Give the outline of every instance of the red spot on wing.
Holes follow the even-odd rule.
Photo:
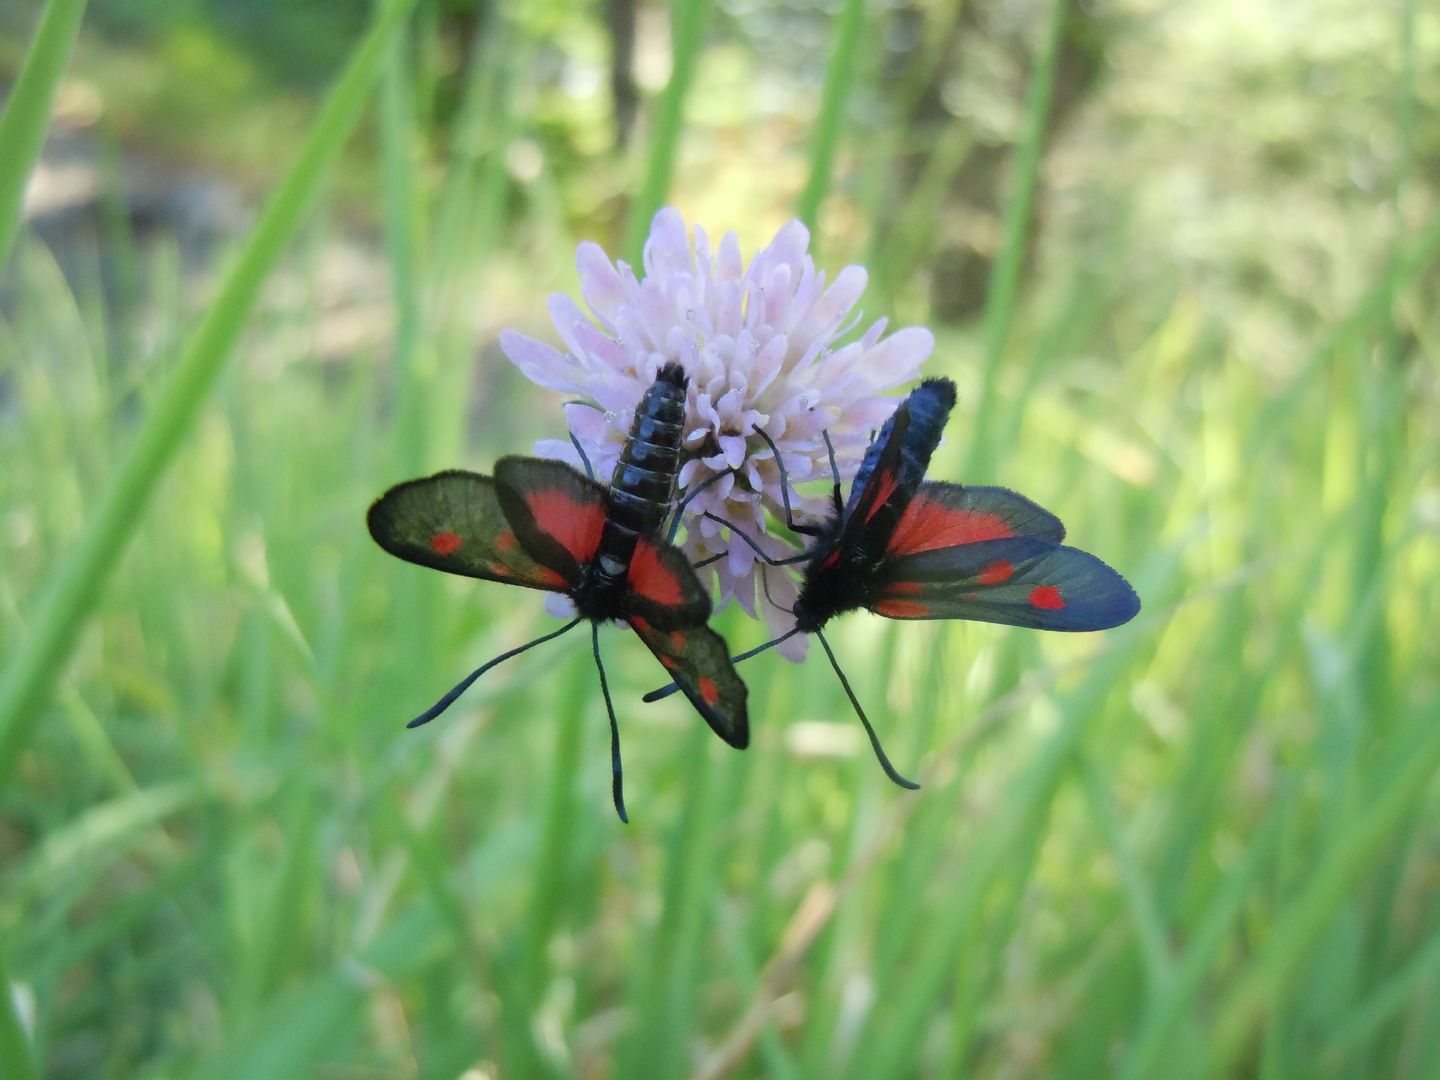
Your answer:
[[[679,662],[675,657],[668,655],[661,655],[659,658],[663,666],[668,670],[672,670],[679,666]]]
[[[662,561],[654,545],[642,540],[636,547],[629,570],[628,583],[636,593],[653,602],[665,606],[679,605],[684,599],[683,584],[674,570]]]
[[[686,636],[681,632],[677,630],[670,633],[669,642],[671,649],[675,652],[681,652],[685,648],[686,642]]]
[[[718,688],[713,679],[708,676],[701,676],[698,680],[698,689],[703,700],[709,705],[713,706],[717,704],[720,696]]]
[[[540,583],[546,587],[559,591],[568,591],[571,584],[559,573],[549,568],[537,564],[532,571]]]
[[[839,561],[839,552],[836,550],[827,555],[819,565],[819,569],[823,571],[831,568]]]
[[[900,619],[911,618],[922,618],[927,616],[932,612],[930,606],[918,601],[902,599],[884,599],[874,604],[871,610],[883,616]]]
[[[442,531],[433,535],[430,539],[430,546],[435,553],[442,556],[449,556],[459,549],[463,542],[460,536],[452,531]]]
[[[1065,608],[1065,601],[1058,587],[1051,585],[1042,585],[1035,588],[1029,593],[1029,601],[1032,606],[1047,610],[1059,610]]]
[[[494,549],[499,553],[504,553],[516,547],[517,541],[515,534],[509,530],[505,530],[498,534],[494,543]]]
[[[648,633],[651,628],[647,620],[638,616],[631,616],[629,620],[633,628],[639,633],[643,634]]]
[[[983,585],[993,585],[1005,582],[1013,575],[1013,565],[1007,560],[996,560],[983,568],[978,576],[978,582]]]
[[[887,553],[892,557],[1012,536],[1014,532],[1004,518],[997,514],[947,507],[922,491],[909,505],[898,523]]]
[[[921,593],[925,587],[919,582],[911,581],[896,581],[887,586],[886,593],[892,596],[912,596]]]
[[[598,546],[605,519],[603,505],[598,502],[580,502],[569,493],[558,489],[540,489],[525,493],[525,501],[538,527],[562,545],[578,563],[585,564],[592,559]]]

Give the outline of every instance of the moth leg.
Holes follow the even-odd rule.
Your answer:
[[[753,430],[763,439],[772,451],[780,476],[781,495],[787,527],[792,531],[804,535],[816,536],[822,531],[819,525],[798,524],[793,520],[792,509],[789,494],[789,479],[778,448],[769,434],[756,425]],[[836,489],[838,494],[838,470],[836,471],[837,483]],[[834,460],[832,451],[831,458],[833,467]]]
[[[708,487],[725,476],[734,474],[733,467],[714,474],[707,478],[699,484],[687,490],[684,496],[674,510],[670,525],[666,537],[667,542],[673,543],[685,509],[693,499]]]
[[[591,481],[595,479],[593,468],[586,453],[573,432],[567,432],[570,440],[579,455],[584,467],[587,476]],[[586,407],[603,412],[602,408],[595,403],[576,399],[562,403],[562,407],[567,407],[573,405]]]
[[[804,561],[809,558],[809,552],[802,551],[792,556],[781,559],[775,559],[761,549],[754,540],[732,523],[707,511],[704,516],[730,529],[733,536],[737,536],[747,544],[761,561],[769,566],[781,566],[794,564]]]

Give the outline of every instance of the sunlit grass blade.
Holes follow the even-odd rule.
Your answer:
[[[10,1080],[34,1080],[38,1077],[33,1052],[22,1022],[4,951],[0,947],[0,1074]]]
[[[648,232],[651,219],[668,195],[681,136],[685,125],[685,103],[701,53],[712,10],[712,0],[675,0],[671,5],[672,68],[669,81],[660,98],[650,132],[650,146],[640,186],[629,211],[621,251],[633,266],[640,267],[643,242]]]
[[[415,0],[395,0],[383,10],[336,82],[291,170],[270,201],[200,324],[188,341],[135,440],[98,503],[81,538],[60,564],[29,628],[0,681],[0,787],[4,786],[33,730],[51,686],[69,654],[79,630],[98,601],[106,581],[142,516],[148,497],[169,464],[228,359],[265,280],[305,218],[332,164],[358,119],[392,37],[399,31]]]
[[[1034,61],[1025,109],[1023,134],[1016,153],[1010,191],[1004,208],[1002,245],[991,269],[983,317],[983,367],[973,435],[967,454],[967,474],[990,457],[989,441],[996,422],[997,381],[1001,362],[1014,320],[1025,253],[1032,226],[1032,212],[1046,137],[1046,129],[1067,8],[1064,0],[1050,0],[1041,45]]]
[[[1405,816],[1423,795],[1440,765],[1440,728],[1421,712],[1401,763],[1388,780],[1377,782],[1375,793],[1362,810],[1335,839],[1300,892],[1285,908],[1284,914],[1257,953],[1231,985],[1219,1008],[1216,1030],[1217,1063],[1223,1070],[1232,1066],[1262,1015],[1280,1004],[1291,974],[1338,908],[1399,833]]]
[[[48,0],[29,49],[0,118],[0,275],[4,272],[18,229],[27,182],[42,148],[54,98],[77,36],[87,0]]]
[[[819,112],[813,130],[808,179],[797,205],[797,215],[815,234],[821,206],[829,189],[836,150],[844,124],[851,89],[857,78],[857,61],[866,24],[866,0],[845,0],[836,23],[833,46],[826,71]]]

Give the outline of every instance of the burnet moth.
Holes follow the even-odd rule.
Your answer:
[[[833,515],[816,526],[793,522],[786,477],[776,444],[759,429],[780,464],[782,497],[789,529],[812,538],[808,549],[792,557],[772,560],[742,531],[731,528],[768,566],[804,563],[802,583],[793,609],[795,628],[734,659],[746,659],[802,632],[816,635],[865,729],[886,776],[904,788],[918,787],[895,771],[820,629],[834,617],[862,607],[893,620],[964,619],[1059,631],[1094,631],[1124,624],[1138,612],[1141,602],[1124,577],[1093,555],[1061,544],[1066,531],[1058,518],[1023,496],[1002,487],[965,486],[923,479],[956,398],[955,385],[945,378],[926,379],[902,402],[871,444],[854,479],[848,502],[842,504],[838,471],[834,469]],[[674,685],[646,694],[647,702],[672,694]]]
[[[610,723],[614,805],[622,821],[626,821],[618,727],[600,654],[598,630],[601,623],[623,619],[638,634],[715,732],[729,745],[743,749],[749,741],[745,686],[733,668],[724,640],[706,625],[711,611],[711,598],[682,552],[658,533],[674,498],[687,380],[680,364],[666,363],[642,399],[608,489],[563,462],[519,456],[501,457],[491,477],[455,470],[396,485],[375,502],[367,515],[371,535],[384,550],[402,559],[450,573],[567,594],[574,603],[578,616],[561,628],[501,654],[475,670],[408,726],[419,727],[442,713],[480,676],[501,662],[555,638],[587,620],[592,624],[592,650]]]

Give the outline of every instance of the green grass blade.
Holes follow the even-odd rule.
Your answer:
[[[1286,907],[1284,916],[1258,953],[1233,983],[1219,1010],[1216,1031],[1220,1069],[1234,1064],[1259,1018],[1278,1004],[1294,970],[1319,935],[1400,829],[1404,816],[1423,795],[1440,765],[1440,730],[1427,717],[1418,724],[1413,743],[1396,775],[1388,782],[1380,782],[1365,810],[1340,834],[1298,895]]]
[[[835,31],[835,42],[827,68],[811,151],[808,181],[798,201],[797,215],[812,232],[812,252],[820,208],[829,189],[835,153],[844,123],[850,91],[856,80],[857,59],[865,23],[865,0],[845,0]]]
[[[1032,72],[1025,111],[1024,133],[1018,149],[1011,192],[1004,211],[1002,248],[991,270],[982,326],[984,365],[973,439],[970,446],[968,465],[973,466],[985,456],[993,425],[1000,363],[1014,320],[1021,271],[1023,267],[1039,173],[1067,5],[1061,0],[1051,0],[1043,41]]]
[[[622,250],[633,266],[640,267],[643,245],[652,217],[668,196],[680,137],[684,127],[684,107],[709,22],[712,6],[711,0],[675,0],[671,7],[672,30],[672,69],[669,81],[660,100],[641,187],[628,216]]]
[[[389,41],[400,29],[415,0],[394,0],[378,17],[330,93],[297,160],[271,200],[205,316],[189,340],[138,435],[110,483],[77,546],[67,555],[0,683],[0,788],[5,784],[33,730],[44,701],[120,555],[141,518],[146,501],[178,449],[231,352],[264,281],[303,222],[331,165],[353,129],[384,59]]]
[[[46,6],[5,108],[0,115],[0,271],[5,267],[18,230],[24,194],[29,176],[41,151],[55,94],[75,42],[86,5],[85,0],[52,0]]]

